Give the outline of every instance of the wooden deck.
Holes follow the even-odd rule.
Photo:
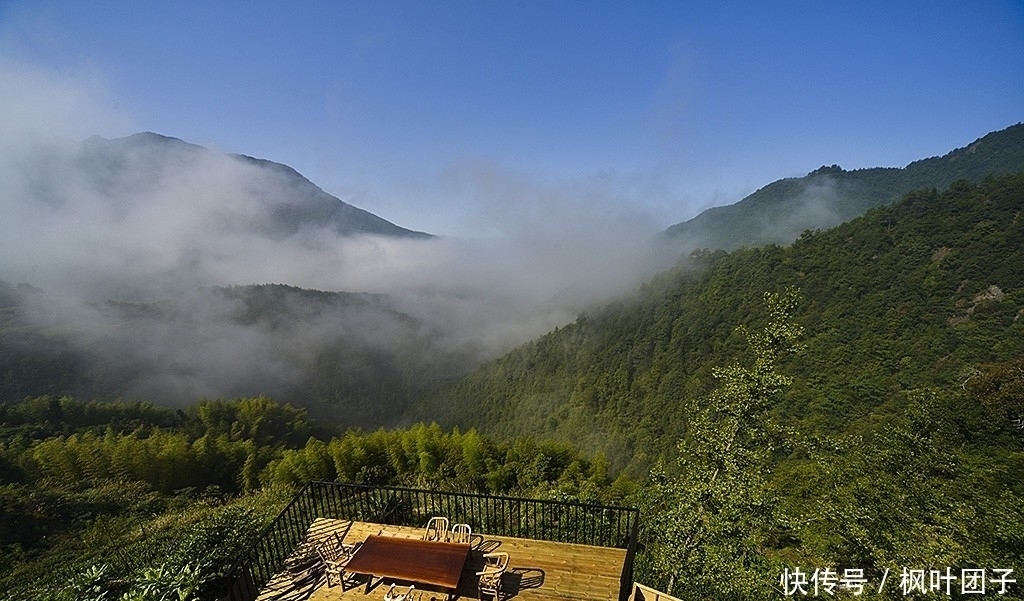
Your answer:
[[[456,591],[458,599],[477,599],[477,571],[483,568],[483,553],[496,551],[507,552],[510,557],[508,570],[503,581],[505,592],[503,599],[522,601],[554,600],[567,601],[614,601],[618,599],[620,580],[626,554],[624,549],[602,547],[495,536],[473,533],[473,547]],[[291,574],[283,573],[275,577],[261,593],[258,601],[381,601],[390,584],[374,580],[370,592],[366,593],[365,580],[343,592],[340,586],[328,587],[324,578],[315,573],[305,580],[295,580]],[[422,529],[319,518],[311,526],[308,536],[312,541],[322,540],[336,532],[342,537],[345,544],[361,543],[368,535],[379,534],[416,538],[421,537]],[[422,589],[418,585],[411,601],[444,600],[445,593]]]

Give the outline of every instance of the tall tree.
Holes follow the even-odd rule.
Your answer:
[[[769,424],[768,409],[780,391],[792,381],[777,371],[777,361],[783,355],[798,350],[802,328],[791,321],[791,315],[799,300],[799,290],[790,287],[781,293],[765,293],[764,298],[769,320],[761,333],[744,332],[754,359],[750,365],[734,364],[712,370],[720,385],[701,402],[692,402],[687,436],[678,442],[678,472],[671,476],[660,464],[653,472],[648,497],[646,544],[651,570],[667,580],[667,592],[683,598],[746,598],[762,596],[772,580],[761,551],[778,520],[777,506],[766,485],[774,429]]]

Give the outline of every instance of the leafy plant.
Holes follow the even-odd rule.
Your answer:
[[[188,563],[178,568],[165,564],[143,570],[137,582],[133,588],[122,596],[122,601],[193,601],[198,598],[197,593],[203,581],[203,575],[199,566]]]
[[[114,598],[111,588],[110,569],[107,564],[94,565],[79,573],[73,575],[71,580],[63,592],[63,597],[72,601],[107,601]]]
[[[796,340],[803,330],[790,320],[798,298],[798,291],[792,287],[780,294],[766,293],[764,299],[770,319],[761,333],[744,332],[755,358],[750,366],[736,364],[712,370],[720,385],[705,400],[693,404],[693,416],[686,437],[679,441],[678,475],[669,475],[661,465],[653,471],[646,506],[645,540],[650,568],[667,579],[666,592],[685,598],[703,599],[709,594],[722,599],[764,596],[764,584],[772,579],[761,551],[767,533],[778,521],[776,503],[766,485],[772,440],[767,417],[771,403],[791,379],[777,371],[777,359],[800,348]]]

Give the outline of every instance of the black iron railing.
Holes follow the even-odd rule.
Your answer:
[[[620,582],[620,599],[627,599],[631,590],[639,513],[637,509],[602,505],[394,487],[361,485],[330,482],[309,482],[267,528],[256,543],[239,558],[226,575],[224,601],[253,601],[274,575],[281,571],[285,559],[305,536],[311,524],[318,517],[369,522],[401,526],[423,526],[431,516],[444,515],[454,523],[469,523],[473,531],[502,536],[620,548],[628,550]]]

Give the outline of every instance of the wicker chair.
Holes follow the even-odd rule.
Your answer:
[[[317,551],[323,563],[328,587],[334,587],[333,579],[336,578],[344,591],[347,574],[345,570],[356,548],[343,545],[340,537],[335,533],[329,537],[317,547]]]

